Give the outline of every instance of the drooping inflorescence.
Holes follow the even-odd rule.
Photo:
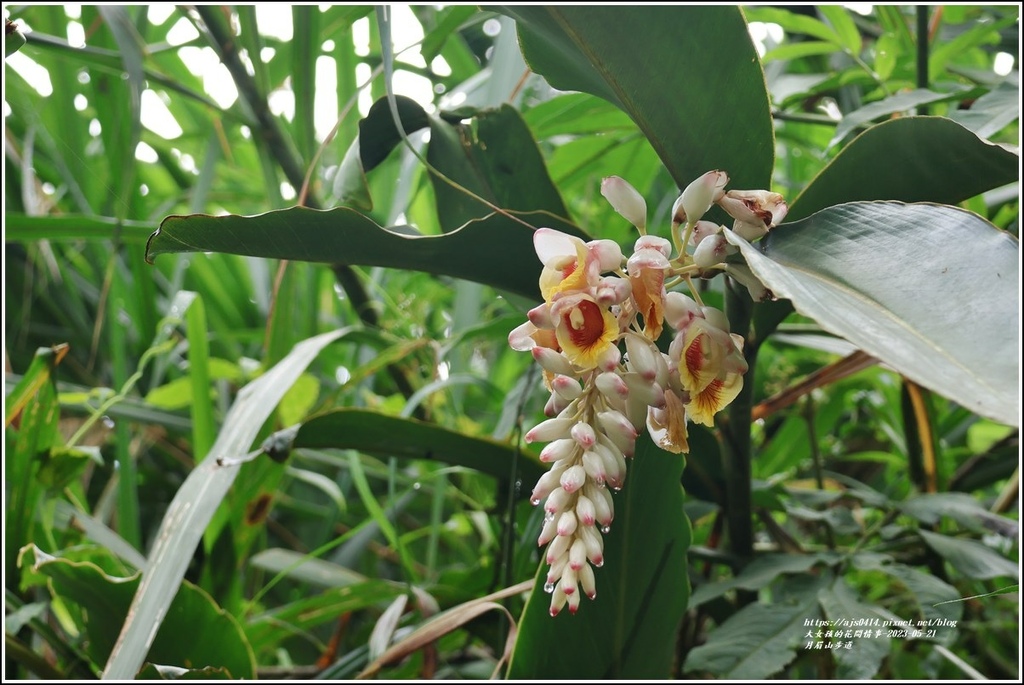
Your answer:
[[[609,531],[615,514],[611,490],[621,490],[639,432],[646,427],[655,443],[672,453],[688,452],[687,420],[713,426],[713,416],[738,396],[747,367],[740,336],[731,333],[723,311],[703,305],[690,279],[724,271],[748,288],[755,300],[770,295],[746,265],[724,262],[737,249],[727,242],[721,226],[701,219],[715,202],[736,220],[732,230],[749,241],[761,236],[784,219],[787,207],[781,195],[765,191],[725,191],[727,173],[711,170],[686,187],[672,208],[671,240],[647,234],[645,200],[621,177],[604,178],[601,194],[641,233],[628,260],[617,243],[609,240],[588,241],[545,227],[534,232],[534,245],[543,267],[539,283],[544,302],[528,312],[528,320],[508,335],[512,349],[531,352],[544,371],[544,384],[551,394],[544,411],[549,418],[525,433],[526,442],[546,442],[539,459],[552,465],[533,490],[532,504],[544,504],[546,518],[537,544],[546,547],[547,576],[544,589],[552,594],[550,613],[555,616],[566,605],[575,614],[582,594],[596,598],[595,569],[603,565],[603,534]],[[655,345],[667,325],[674,333],[666,354]],[[682,284],[690,286],[692,297],[671,289]]]

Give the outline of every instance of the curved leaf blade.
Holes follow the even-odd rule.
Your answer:
[[[774,163],[774,135],[764,75],[740,8],[719,6],[534,6],[503,7],[499,10],[517,20],[523,51],[528,63],[557,89],[585,91],[614,103],[630,115],[646,135],[681,189],[709,169],[726,169],[735,188],[767,188]]]
[[[149,660],[177,666],[225,668],[234,678],[251,679],[255,674],[255,657],[237,620],[218,606],[204,590],[186,581],[169,606],[166,617],[159,629],[153,628],[154,636],[147,655]],[[102,663],[110,653],[121,625],[129,611],[132,597],[140,583],[139,573],[128,577],[117,577],[109,575],[93,562],[77,562],[47,555],[33,545],[25,547],[26,561],[34,570],[48,577],[51,590],[55,595],[85,610],[88,651],[95,663]]]
[[[343,207],[325,211],[293,207],[254,216],[223,216],[195,215],[166,217],[147,244],[147,260],[166,253],[206,251],[302,261],[411,269],[483,283],[534,299],[541,299],[537,278],[539,267],[533,245],[533,230],[499,213],[471,222],[445,235],[427,236],[417,234],[409,227],[384,228],[357,211]],[[518,217],[535,226],[547,226],[588,239],[579,229],[545,212],[518,213]]]
[[[832,583],[831,571],[818,576],[795,577],[791,582],[799,582],[803,588],[798,600],[771,604],[756,603],[748,605],[727,619],[711,633],[706,643],[691,650],[684,661],[684,670],[689,673],[694,671],[732,680],[750,681],[767,679],[780,671],[796,657],[796,653],[803,645],[802,639],[806,632],[805,620],[819,618],[818,592]]]
[[[165,619],[179,590],[192,554],[239,471],[238,466],[220,466],[221,458],[234,460],[247,452],[261,427],[294,381],[322,349],[345,333],[343,329],[310,338],[300,343],[282,360],[262,376],[243,388],[225,419],[222,430],[206,459],[190,473],[172,501],[158,531],[147,565],[102,675],[103,679],[126,679],[134,677],[142,665],[157,630]]]
[[[510,476],[513,461],[519,456],[518,470],[525,483],[533,482],[542,475],[544,470],[536,459],[526,454],[517,455],[514,447],[484,438],[465,435],[443,427],[408,418],[401,418],[361,409],[339,409],[311,418],[300,427],[290,447],[295,448],[329,448],[352,449],[377,456],[435,460],[474,469],[497,478],[506,478]],[[527,487],[523,494],[530,493]]]
[[[1018,425],[1019,352],[1017,337],[1019,322],[1019,245],[1016,239],[968,211],[936,205],[883,202],[846,204],[826,209],[804,220],[779,227],[755,247],[727,230],[728,240],[739,247],[751,268],[777,296],[791,299],[796,310],[817,320],[826,330],[843,337],[911,379],[980,414],[1010,425]]]
[[[830,162],[793,202],[787,218],[791,221],[802,219],[821,209],[838,204],[865,200],[897,200],[905,202],[932,202],[955,204],[983,192],[1019,180],[1019,155],[984,140],[954,121],[940,117],[904,117],[873,126],[855,139]]]
[[[520,632],[508,673],[509,679],[578,680],[620,678],[665,678],[670,675],[674,657],[676,634],[688,601],[689,589],[685,558],[690,542],[690,525],[683,512],[683,491],[679,484],[683,466],[683,458],[663,452],[645,435],[639,440],[624,489],[615,497],[615,521],[605,539],[605,565],[596,571],[598,597],[593,601],[584,601],[575,617],[565,610],[553,619],[549,614],[550,597],[542,588],[546,567],[542,567],[520,622]]]

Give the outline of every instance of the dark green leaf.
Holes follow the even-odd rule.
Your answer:
[[[605,539],[605,565],[596,571],[598,598],[583,603],[574,617],[566,609],[553,619],[549,614],[550,596],[543,591],[546,567],[542,567],[520,623],[520,631],[507,677],[515,679],[571,679],[666,678],[670,674],[676,646],[676,632],[686,606],[689,590],[685,559],[690,542],[690,525],[683,512],[683,494],[679,482],[683,464],[682,458],[658,450],[646,435],[639,439],[624,488],[615,498],[615,521]]]
[[[710,169],[727,170],[735,188],[766,188],[770,181],[774,155],[772,124],[763,73],[740,8],[724,6],[535,6],[506,6],[500,10],[516,19],[526,61],[555,88],[588,92],[612,102],[628,113],[642,130],[681,189]]]
[[[540,297],[537,279],[540,269],[532,242],[533,232],[529,227],[496,213],[440,236],[420,236],[408,227],[384,228],[354,210],[342,207],[324,211],[294,207],[252,217],[192,215],[167,217],[149,240],[147,258],[166,253],[209,251],[306,261],[380,266],[418,270],[447,275],[487,284],[535,299]],[[544,212],[517,215],[534,226],[549,226],[586,238],[579,230]]]
[[[500,479],[509,478],[514,461],[518,459],[518,470],[525,482],[533,482],[545,471],[533,455],[519,454],[514,447],[484,438],[465,435],[440,426],[359,409],[339,409],[310,419],[301,426],[291,447],[354,449],[383,458],[398,457],[413,459],[431,459],[474,469]],[[527,487],[523,489],[527,494],[532,487]]]
[[[739,245],[750,267],[777,296],[790,299],[798,312],[815,319],[823,328],[846,339],[913,380],[957,402],[969,410],[1014,426],[1018,421],[1018,390],[1019,252],[1017,240],[974,214],[953,207],[882,202],[845,204],[824,210],[804,220],[777,228],[755,247],[728,231],[729,240]]]
[[[837,127],[833,137],[828,145],[829,149],[844,139],[848,133],[861,126],[884,116],[899,112],[904,112],[921,105],[963,99],[970,96],[969,92],[960,91],[952,93],[942,93],[922,88],[910,91],[902,92],[871,103],[844,115]]]
[[[929,546],[947,561],[960,573],[970,578],[987,579],[1004,577],[1019,578],[1019,569],[1017,564],[984,545],[973,540],[951,537],[921,529],[917,532]]]
[[[690,602],[690,608],[696,607],[733,589],[760,590],[766,587],[783,574],[805,573],[819,563],[833,564],[840,560],[835,553],[817,553],[804,555],[794,554],[767,554],[759,557],[746,566],[740,574],[727,580],[700,585],[694,590]]]
[[[897,200],[907,202],[933,202],[955,204],[980,193],[1016,181],[1019,176],[1020,157],[999,146],[988,143],[960,125],[942,117],[907,117],[878,124],[857,137],[832,160],[791,204],[788,221],[802,219],[817,211],[836,204],[860,200]]]
[[[777,24],[783,28],[787,33],[800,34],[813,37],[842,46],[843,42],[840,37],[834,29],[816,18],[784,9],[772,7],[751,7],[744,10],[748,21],[754,21]]]
[[[958,109],[950,113],[949,117],[972,131],[982,139],[989,138],[1019,118],[1021,96],[1019,86],[1006,80],[988,93],[975,100],[968,109]]]
[[[865,680],[875,678],[885,657],[889,654],[890,640],[886,632],[870,639],[847,639],[846,642],[853,642],[852,647],[835,650],[837,665],[836,677],[845,680]],[[833,585],[819,591],[818,598],[826,618],[832,621],[836,628],[852,628],[851,622],[860,619],[884,617],[871,606],[861,602],[843,579],[837,579]]]
[[[770,605],[757,603],[744,607],[710,633],[708,642],[690,651],[683,666],[686,672],[709,673],[714,676],[734,680],[763,680],[779,672],[796,656],[796,650],[803,646],[808,628],[804,622],[821,616],[817,604],[818,591],[831,583],[832,573],[827,573],[822,576],[802,576],[800,581],[804,588],[799,600]]]
[[[962,614],[962,604],[949,602],[960,598],[960,594],[955,588],[931,574],[899,563],[892,563],[891,556],[873,553],[861,552],[853,556],[853,566],[859,569],[880,571],[899,581],[909,592],[913,601],[918,605],[921,617],[925,619],[946,619],[957,622]]]
[[[946,516],[972,530],[980,532],[986,529],[999,533],[1011,539],[1017,539],[1018,523],[1011,519],[992,513],[974,497],[965,493],[948,492],[924,494],[908,499],[899,506],[903,512],[928,525],[937,524],[942,517]]]
[[[250,679],[255,676],[255,660],[236,620],[217,606],[205,592],[185,581],[171,603],[159,627],[153,626],[152,646],[148,650],[148,660],[171,665],[203,668],[209,666],[225,668],[238,678]],[[53,595],[84,609],[88,653],[95,663],[103,663],[110,653],[140,582],[139,574],[128,578],[112,577],[91,562],[73,562],[47,555],[33,545],[27,548],[26,562],[32,565],[34,570],[48,576]]]

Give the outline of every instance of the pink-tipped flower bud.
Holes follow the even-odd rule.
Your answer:
[[[570,510],[565,510],[558,518],[557,534],[560,536],[571,536],[578,526],[578,521],[574,512]]]
[[[572,594],[567,594],[567,601],[566,603],[570,614],[575,615],[578,611],[580,603],[580,593],[573,592]]]
[[[606,307],[616,304],[620,304],[629,298],[632,293],[632,285],[629,280],[615,276],[605,276],[600,282],[596,291],[596,299],[599,304]]]
[[[574,453],[577,448],[577,443],[571,438],[561,438],[553,441],[544,447],[539,456],[540,461],[546,463],[552,463],[569,457]]]
[[[582,487],[586,479],[586,474],[582,465],[577,464],[566,469],[560,478],[560,484],[563,489],[570,493],[574,492]]]
[[[580,421],[572,427],[571,432],[572,437],[578,445],[584,449],[589,449],[596,443],[596,434],[593,428],[590,424]]]
[[[566,554],[570,545],[573,540],[572,536],[564,536],[556,535],[548,546],[545,559],[548,564],[554,564],[556,560]]]
[[[580,524],[585,525],[593,525],[596,520],[596,510],[593,503],[588,497],[582,495],[578,497],[576,505],[576,516]]]
[[[597,413],[598,422],[605,431],[605,435],[627,456],[632,456],[635,444],[635,440],[638,434],[636,429],[624,414],[614,410],[605,410]]]
[[[561,587],[556,585],[553,591],[549,611],[550,616],[554,617],[558,615],[563,607],[566,605],[568,598],[566,594],[562,591]]]
[[[730,252],[735,252],[737,248],[730,245],[723,234],[719,233],[708,237],[701,242],[696,248],[694,252],[693,257],[695,264],[702,269],[708,269],[721,263]]]
[[[577,571],[586,564],[586,547],[582,540],[577,538],[573,543],[570,548],[568,556],[568,567]]]
[[[677,200],[673,208],[673,223],[677,225],[687,223],[696,223],[707,211],[713,203],[724,195],[724,188],[728,181],[728,176],[725,172],[716,170],[707,172],[689,184]]]
[[[761,227],[766,231],[770,228],[779,224],[785,217],[788,212],[788,207],[782,195],[777,193],[764,190],[747,191],[743,190],[730,190],[715,201],[733,218],[748,224]]]
[[[679,331],[683,330],[693,319],[702,316],[699,305],[690,297],[680,292],[674,291],[667,293],[665,301],[665,319],[671,327]]]
[[[548,496],[544,508],[546,513],[551,514],[557,514],[564,510],[569,501],[570,494],[560,487],[555,487]]]
[[[538,538],[537,543],[538,547],[544,546],[553,540],[557,534],[557,522],[555,518],[550,518],[545,520],[542,530]]]
[[[648,338],[634,333],[627,333],[624,338],[628,356],[628,365],[631,370],[637,373],[646,380],[652,382],[657,378],[658,366],[657,358],[661,353]]]
[[[588,565],[584,565],[579,569],[578,574],[581,588],[584,594],[591,600],[596,599],[596,581],[592,567]]]
[[[570,361],[560,353],[553,349],[541,346],[536,346],[531,349],[534,359],[546,370],[552,373],[556,374],[572,376],[576,373]]]
[[[643,232],[646,228],[646,202],[639,192],[623,179],[617,176],[611,176],[603,179],[601,185],[601,193],[618,213],[633,225]]]
[[[537,425],[525,434],[524,438],[527,443],[538,442],[549,442],[561,438],[570,437],[570,433],[572,426],[576,423],[575,419],[558,417],[546,420]]]
[[[587,557],[592,564],[599,567],[603,565],[603,540],[600,534],[595,527],[583,527],[578,539],[582,539],[585,545],[587,553]]]
[[[613,372],[606,372],[598,375],[595,380],[595,384],[599,392],[607,398],[617,397],[624,400],[628,396],[629,388],[619,375]]]
[[[596,452],[592,450],[587,450],[582,457],[582,464],[588,478],[597,483],[604,483],[606,478],[604,463],[600,455]]]
[[[563,590],[570,599],[570,602],[577,589],[577,581],[578,579],[576,570],[569,565],[563,571],[561,578],[561,586]],[[570,603],[570,610],[575,612]]]
[[[552,390],[565,400],[570,401],[575,400],[582,392],[582,387],[579,381],[573,377],[562,375],[556,375],[551,382]]]
[[[671,256],[672,246],[670,241],[662,237],[651,235],[645,235],[637,239],[634,244],[634,252],[638,252],[642,250],[653,250],[661,253],[666,259]]]
[[[696,246],[700,244],[707,237],[721,232],[722,226],[714,222],[706,221],[702,220],[697,222],[692,231],[691,236],[691,243]]]
[[[551,314],[551,308],[549,304],[545,303],[531,309],[527,313],[527,317],[530,322],[539,329],[555,329],[556,322]]]
[[[727,333],[730,331],[730,328],[727,316],[721,310],[708,306],[702,307],[702,313],[705,319],[713,326]]]

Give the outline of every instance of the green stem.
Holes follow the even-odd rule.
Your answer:
[[[749,562],[753,556],[751,440],[751,414],[754,384],[753,379],[758,345],[750,343],[749,336],[752,313],[752,303],[744,288],[735,288],[730,285],[726,287],[725,310],[729,320],[731,331],[746,339],[744,354],[750,369],[739,394],[729,406],[727,416],[720,420],[724,440],[723,461],[726,483],[726,514],[729,534],[728,539],[729,550],[738,560],[741,567]]]
[[[927,89],[929,84],[929,71],[928,16],[929,8],[925,5],[919,5],[916,9],[916,30],[917,34],[916,67],[916,72],[917,87],[921,89]],[[928,105],[920,105],[917,110],[918,115],[924,116],[929,113]]]

